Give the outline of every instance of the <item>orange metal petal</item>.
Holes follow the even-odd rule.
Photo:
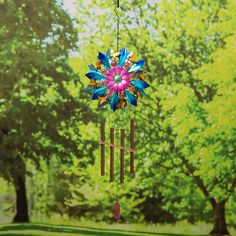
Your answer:
[[[87,85],[91,87],[96,87],[97,83],[96,80],[92,79],[91,79],[89,84]]]
[[[121,100],[117,105],[117,107],[121,107],[122,110],[124,110],[126,106],[126,104],[127,104],[125,100]]]
[[[134,63],[134,62],[138,62],[137,61],[135,57],[135,54],[133,52],[129,57],[130,61]]]
[[[142,94],[138,91],[137,93],[138,97],[142,97]]]
[[[123,101],[121,107],[123,110],[125,109],[127,104],[126,101]]]
[[[96,64],[96,66],[99,70],[101,67],[101,61],[99,59]]]
[[[103,99],[107,98],[105,97],[107,96],[103,96],[99,95],[98,98]]]
[[[106,99],[102,99],[101,98],[100,103],[101,106],[105,104],[107,101]]]
[[[93,63],[91,63],[92,66],[96,69],[97,69],[97,65]]]
[[[139,75],[142,80],[145,80],[144,74],[145,76],[147,74],[147,72],[141,72],[140,75]]]

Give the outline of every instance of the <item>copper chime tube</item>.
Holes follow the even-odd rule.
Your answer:
[[[101,138],[101,176],[104,176],[105,174],[105,121],[102,121],[101,124],[100,128]]]
[[[124,151],[125,131],[124,129],[121,129],[120,138],[120,146],[121,144],[120,153],[120,183],[124,183]]]
[[[130,173],[134,174],[134,156],[135,158],[134,153],[134,120],[132,120],[134,119],[130,120]]]
[[[114,128],[110,128],[110,182],[113,182],[114,180]]]

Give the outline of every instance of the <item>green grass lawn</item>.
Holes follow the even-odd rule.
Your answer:
[[[205,236],[209,231],[210,226],[206,225],[199,226],[195,225],[195,226],[187,224],[172,226],[174,225],[139,225],[115,224],[108,226],[103,225],[94,223],[95,224],[90,224],[90,227],[82,226],[51,225],[49,224],[33,223],[27,224],[4,224],[0,225],[0,235],[12,236],[15,235],[46,236],[75,236],[73,235],[82,236],[118,236],[125,236],[123,235],[132,236],[190,236]],[[236,232],[231,230],[232,235],[236,235]]]
[[[62,226],[58,226],[39,224],[12,224],[8,225],[4,225],[0,227],[0,235],[30,235],[34,236],[38,235],[59,236],[70,236],[79,235],[83,236],[88,235],[109,236],[118,236],[131,235],[135,236],[135,235],[139,236],[144,235],[153,235],[153,234],[133,232],[129,232],[124,230],[116,230],[89,228],[82,227]],[[159,235],[163,235],[161,234],[156,234]]]

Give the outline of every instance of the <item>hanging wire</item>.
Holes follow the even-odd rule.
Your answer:
[[[120,17],[118,11],[120,8],[120,4],[119,0],[117,0],[117,4],[115,10],[114,9],[116,16],[117,24],[116,35],[117,49],[117,53],[119,50],[119,38],[120,38],[119,34],[120,28]]]

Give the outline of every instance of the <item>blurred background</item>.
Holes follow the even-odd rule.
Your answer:
[[[120,1],[120,47],[134,51],[136,58],[145,60],[144,68],[148,73],[145,78],[150,85],[144,97],[138,101],[138,107],[128,107],[128,111],[124,112],[120,110],[115,113],[106,108],[98,108],[96,101],[91,101],[91,94],[85,89],[89,81],[84,75],[88,70],[88,64],[97,62],[97,52],[105,52],[109,48],[116,50],[116,17],[115,13],[116,1],[90,0],[85,1],[75,0],[42,0],[38,1],[24,0],[0,0],[0,219],[0,223],[21,222],[49,222],[57,224],[72,222],[99,222],[114,223],[111,210],[117,199],[121,206],[121,217],[118,222],[122,224],[173,224],[187,225],[198,224],[195,232],[208,233],[212,230],[212,235],[222,235],[236,227],[236,145],[236,50],[236,0],[134,0]],[[115,152],[116,168],[115,183],[109,183],[108,170],[105,177],[100,177],[100,121],[106,119],[108,127],[129,129],[129,121],[132,117],[135,121],[135,140],[136,152],[134,177],[129,174],[129,152],[125,156],[126,160],[125,183],[121,185],[119,181],[119,153]],[[109,165],[109,151],[105,157]],[[119,135],[115,134],[115,139],[118,143]]]

